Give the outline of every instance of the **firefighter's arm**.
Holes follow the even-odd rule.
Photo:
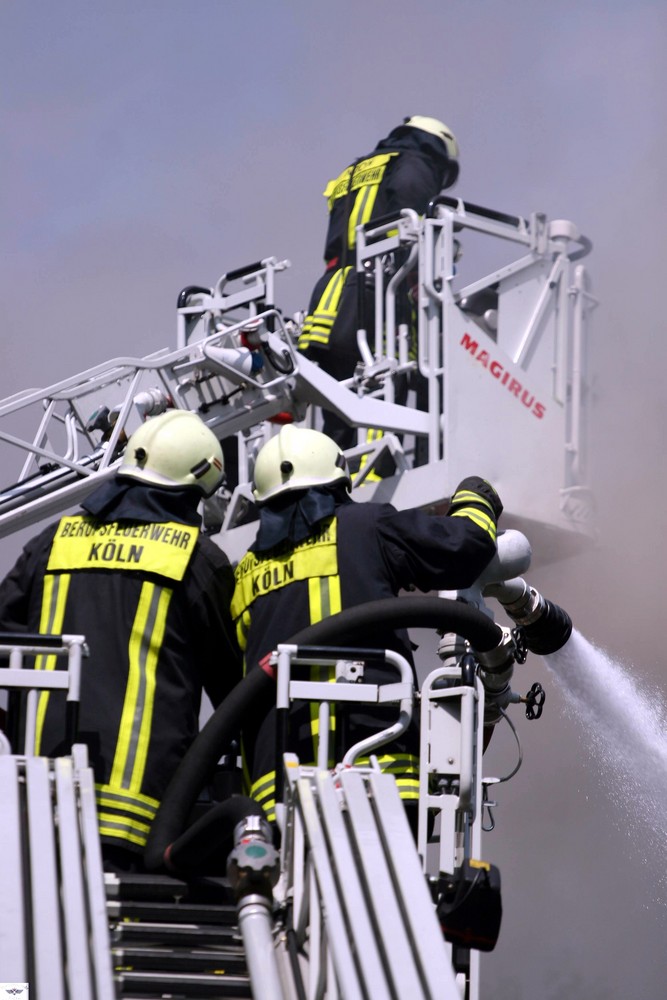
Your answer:
[[[496,492],[490,484],[478,477],[469,477],[461,482],[455,492],[447,516],[433,516],[419,510],[393,511],[381,517],[378,526],[386,566],[396,588],[411,589],[417,588],[422,591],[464,589],[472,585],[496,553],[497,520],[503,507]]]
[[[503,510],[503,506],[495,489],[488,481],[476,476],[464,478],[459,484],[452,498],[448,516],[453,517],[464,517],[469,519],[487,533],[495,544],[497,533],[497,522]]]

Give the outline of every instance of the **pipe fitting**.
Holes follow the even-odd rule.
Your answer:
[[[280,873],[280,856],[272,844],[271,829],[267,821],[256,815],[246,817],[235,827],[235,837],[236,845],[229,855],[227,863],[227,877],[238,901],[250,894],[257,894],[272,899],[272,890],[278,880]]]
[[[545,598],[520,577],[503,583],[489,584],[484,591],[485,596],[495,597],[501,604],[508,615],[523,630],[527,649],[532,652],[543,655],[555,652],[566,643],[572,632],[572,622],[569,616],[562,608]]]

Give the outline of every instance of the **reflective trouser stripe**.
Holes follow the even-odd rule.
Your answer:
[[[44,578],[42,604],[39,629],[40,634],[58,635],[62,633],[62,628],[71,578],[70,574],[46,574]],[[36,719],[36,728],[34,754],[40,754],[44,722],[50,694],[47,690],[39,695]],[[36,657],[35,669],[55,670],[57,659],[56,655]]]
[[[140,794],[128,795],[114,786],[96,784],[96,795],[100,835],[128,841],[141,847],[145,846],[150,827],[159,806],[159,800]]]
[[[323,293],[314,311],[306,317],[298,342],[299,349],[304,350],[312,343],[327,345],[330,337],[331,331],[337,315],[345,282],[351,269],[351,264],[344,268],[336,270],[327,284]]]
[[[157,663],[164,636],[168,609],[173,590],[148,582],[144,582],[130,636],[128,651],[128,679],[119,729],[119,736],[111,772],[110,783],[134,793],[140,790],[143,780],[150,739],[154,709]]]

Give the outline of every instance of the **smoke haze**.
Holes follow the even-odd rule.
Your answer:
[[[186,284],[213,285],[222,272],[270,255],[292,260],[276,292],[286,314],[304,308],[320,269],[326,216],[322,191],[327,180],[409,114],[437,115],[451,126],[460,142],[462,170],[454,193],[474,203],[525,216],[534,211],[572,220],[595,246],[587,263],[599,305],[594,312],[589,357],[592,372],[590,478],[598,499],[600,535],[597,549],[551,566],[536,565],[529,582],[569,611],[579,632],[610,655],[656,707],[667,700],[662,628],[667,548],[664,525],[667,332],[663,299],[663,245],[667,219],[664,179],[667,7],[651,0],[564,0],[556,6],[517,0],[417,0],[408,6],[390,0],[342,1],[334,7],[306,2],[119,0],[111,4],[6,1],[0,9],[3,118],[2,343],[0,397],[65,377],[117,355],[142,355],[175,344],[175,297]],[[482,960],[484,1000],[594,1000],[628,996],[636,1000],[662,1000],[667,907],[657,887],[664,878],[664,845],[641,811],[619,805],[620,784],[632,780],[622,729],[613,733],[621,760],[600,774],[589,739],[601,720],[576,716],[567,690],[538,657],[526,663],[526,689],[538,679],[548,691],[541,722],[519,725],[525,756],[523,768],[499,793],[496,831],[485,838],[485,854],[503,873],[504,922],[498,948]],[[493,773],[506,773],[515,762],[512,736],[499,732],[489,753]],[[646,763],[636,777],[642,789],[665,787],[660,762]],[[19,538],[0,542],[0,572],[7,572],[19,551]],[[2,451],[8,482],[19,473]]]

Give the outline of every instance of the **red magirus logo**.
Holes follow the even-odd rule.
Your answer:
[[[518,379],[485,349],[481,348],[477,342],[466,332],[462,336],[461,345],[497,380],[538,419],[543,419],[547,406],[538,400],[530,390],[524,387]]]

